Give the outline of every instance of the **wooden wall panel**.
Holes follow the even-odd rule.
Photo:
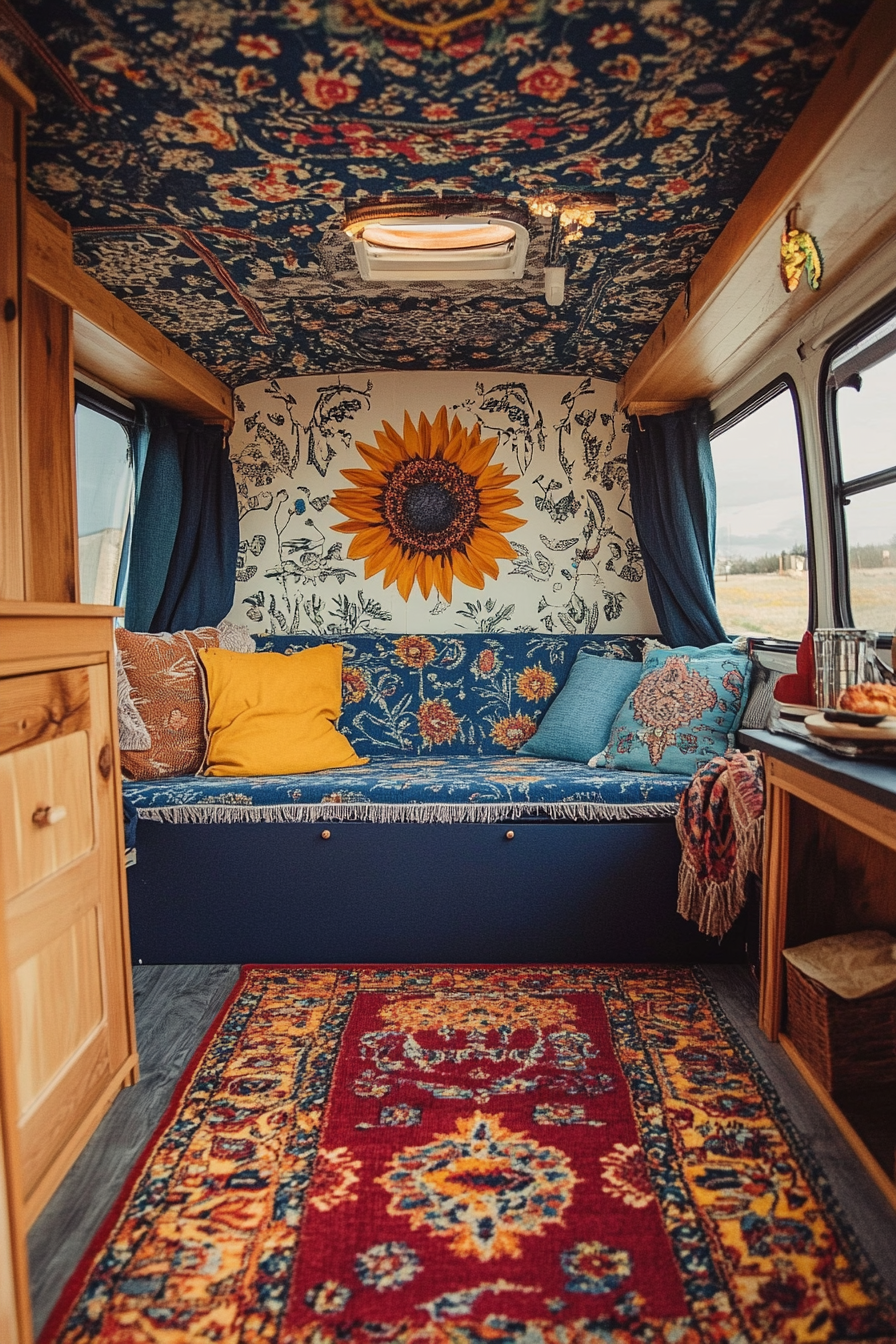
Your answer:
[[[27,463],[26,525],[29,531],[26,589],[27,599],[36,602],[78,602],[72,314],[66,305],[29,281],[26,287],[24,358],[25,439]]]
[[[210,422],[233,424],[233,395],[229,388],[73,262],[71,231],[66,223],[30,193],[27,198],[27,273],[29,280],[73,308],[75,361],[78,367],[126,396],[152,400]]]
[[[618,384],[619,405],[644,409],[646,403],[708,397],[727,386],[809,313],[819,298],[804,281],[793,294],[786,294],[778,276],[780,237],[788,211],[799,204],[798,223],[817,237],[824,259],[823,293],[828,293],[893,233],[896,222],[896,141],[891,133],[896,109],[896,7],[891,0],[874,1],[745,198]]]
[[[21,300],[19,247],[21,204],[16,188],[21,165],[22,119],[20,111],[0,96],[0,598],[21,599],[24,595],[21,461],[20,456],[20,364],[19,353]]]

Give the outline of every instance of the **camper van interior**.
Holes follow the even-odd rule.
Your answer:
[[[896,1335],[896,3],[879,0],[0,0],[0,1342],[20,1344],[882,1344]]]

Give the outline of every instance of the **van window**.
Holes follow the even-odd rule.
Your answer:
[[[831,437],[833,492],[838,535],[838,574],[841,616],[845,623],[883,633],[891,633],[896,622],[896,392],[896,316],[892,316],[834,353],[827,376],[828,424]]]
[[[75,427],[79,565],[81,602],[112,605],[119,591],[126,539],[133,498],[133,478],[129,437],[121,421],[97,409],[79,403],[76,408]]]
[[[778,384],[722,422],[710,433],[717,494],[715,581],[718,612],[726,632],[799,640],[809,625],[811,573],[808,555],[804,478],[796,400],[789,384]]]

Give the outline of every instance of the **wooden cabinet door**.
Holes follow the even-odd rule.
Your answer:
[[[113,762],[113,740],[107,663],[90,666],[0,680],[0,729],[25,726],[31,743],[0,755],[0,829],[3,851],[0,872],[5,897],[7,964],[25,1218],[32,1222],[134,1066],[120,894],[119,793]],[[60,716],[57,705],[69,705],[71,712]]]

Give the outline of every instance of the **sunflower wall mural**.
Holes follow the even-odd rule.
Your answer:
[[[627,423],[615,409],[613,384],[592,378],[407,372],[325,378],[300,377],[251,383],[236,392],[237,418],[230,445],[240,504],[241,541],[233,619],[258,634],[438,633],[515,631],[648,634],[657,632],[630,506],[627,464]]]

